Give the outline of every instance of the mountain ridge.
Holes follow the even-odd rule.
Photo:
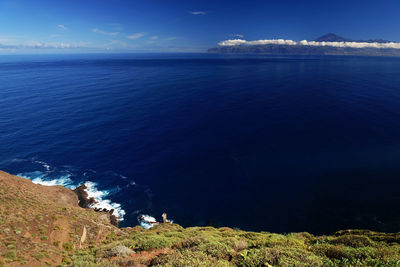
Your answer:
[[[278,43],[282,40],[264,40],[248,42],[244,40],[229,40],[220,43],[220,46],[206,50],[208,53],[227,54],[254,54],[277,55],[321,55],[358,56],[377,56],[400,57],[400,52],[399,45],[396,43],[381,39],[359,40],[358,41],[343,37],[333,33],[329,33],[319,37],[312,42],[304,41],[296,42],[289,40]],[[265,41],[269,42],[266,44],[262,43]],[[224,44],[228,42],[228,46]]]
[[[390,43],[391,41],[386,40],[382,39],[378,39],[360,40],[355,40],[343,37],[338,35],[334,33],[328,33],[315,39],[314,41],[319,42],[357,42],[376,43]]]
[[[314,41],[321,42],[344,42],[351,41],[351,39],[345,38],[338,35],[334,33],[329,33],[322,36],[321,36],[314,40]]]

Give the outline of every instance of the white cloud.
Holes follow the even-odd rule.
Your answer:
[[[143,33],[138,33],[131,35],[127,36],[127,38],[132,39],[138,39],[144,36],[146,33],[142,32]]]
[[[158,39],[160,37],[156,36],[152,36],[150,39],[150,40],[154,40],[153,41]]]
[[[303,41],[298,41],[279,39],[270,39],[262,40],[248,41],[241,39],[233,39],[231,40],[227,40],[217,43],[221,46],[225,46],[248,45],[267,45],[271,44],[276,45],[291,45],[314,46],[319,46],[351,48],[389,48],[400,49],[400,43],[391,42],[385,43],[378,43],[374,42],[370,43],[366,42],[321,42],[302,40]]]
[[[56,26],[58,27],[58,28],[62,30],[66,30],[69,28],[65,26],[66,25],[60,24]]]
[[[177,39],[177,37],[167,37],[169,38],[166,38],[163,40],[170,41]]]
[[[265,45],[269,44],[284,45],[296,45],[296,42],[291,40],[278,39],[266,40],[248,41],[241,39],[231,39],[233,40],[228,40],[220,42],[219,45],[224,46],[246,45]]]
[[[244,35],[240,34],[231,34],[230,36],[236,37],[239,38],[244,38]]]
[[[45,48],[52,49],[66,49],[83,48],[87,48],[87,43],[82,43],[84,42],[78,43],[67,43],[63,42],[57,43],[47,43],[34,41],[30,41],[22,44],[1,44],[0,42],[0,48],[15,49],[47,49]]]
[[[207,13],[203,11],[189,11],[190,14],[195,15],[206,15]]]
[[[97,28],[96,28],[92,30],[92,32],[97,33],[104,35],[111,36],[115,36],[119,34],[119,32],[106,32]]]
[[[57,43],[51,43],[35,42],[37,43],[26,44],[28,45],[23,45],[24,48],[54,48],[58,49],[75,48],[81,48],[81,46],[76,44],[70,43],[63,43],[65,42]]]

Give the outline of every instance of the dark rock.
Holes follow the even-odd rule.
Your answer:
[[[78,203],[80,207],[85,208],[91,208],[92,205],[97,203],[97,202],[93,197],[89,198],[87,191],[86,192],[87,187],[84,183],[73,190],[77,195],[78,197],[79,203]],[[118,227],[118,220],[117,216],[113,215],[114,209],[108,210],[104,208],[93,208],[94,211],[99,212],[105,212],[109,214],[110,219],[110,223],[115,226]]]
[[[118,227],[119,227],[118,219],[117,216],[113,215],[114,214],[110,214],[110,223],[115,226]]]
[[[90,208],[90,206],[98,202],[92,197],[90,199],[88,196],[87,190],[86,192],[87,187],[84,183],[73,190],[77,195],[79,200],[79,206],[85,208]]]

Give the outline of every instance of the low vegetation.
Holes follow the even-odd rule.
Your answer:
[[[365,230],[347,230],[324,236],[317,236],[307,233],[276,234],[265,232],[252,232],[229,228],[199,227],[184,228],[176,224],[160,224],[148,230],[138,227],[120,229],[110,224],[107,214],[77,207],[77,197],[65,188],[58,187],[54,189],[33,184],[26,180],[0,172],[0,266],[79,266],[84,267],[145,266],[281,266],[400,266],[400,233],[381,233]]]
[[[129,236],[121,236],[107,239],[102,245],[89,248],[79,251],[72,259],[72,266],[111,266],[115,266],[270,266],[400,266],[400,234],[379,233],[365,230],[354,230],[340,231],[330,236],[315,236],[308,233],[293,233],[284,235],[265,232],[258,233],[242,231],[229,228],[197,227],[184,228],[174,224],[161,224],[149,230],[145,230],[138,227],[124,229]],[[116,247],[125,247],[131,249],[134,253],[110,257],[108,252]]]

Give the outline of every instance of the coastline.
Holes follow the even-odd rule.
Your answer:
[[[77,196],[78,198],[78,205],[83,208],[92,209],[97,212],[103,212],[108,214],[110,218],[110,223],[115,226],[117,227],[119,226],[118,222],[118,218],[114,213],[114,209],[109,210],[105,208],[95,208],[97,207],[92,208],[93,205],[97,203],[96,199],[94,197],[90,197],[87,191],[88,187],[84,184],[83,184],[72,190]]]
[[[400,49],[388,48],[362,48],[340,47],[309,46],[278,45],[270,44],[268,45],[245,45],[223,46],[216,47],[208,49],[207,52],[211,54],[221,54],[264,55],[274,55],[303,56],[352,56],[375,57],[387,57],[400,58]]]
[[[46,264],[52,266],[266,266],[396,266],[400,261],[400,233],[382,233],[365,230],[349,230],[339,231],[331,235],[316,236],[305,232],[300,233],[278,234],[266,232],[252,232],[224,227],[219,228],[209,227],[192,227],[184,228],[167,220],[148,229],[138,226],[134,227],[118,228],[112,223],[110,211],[87,209],[93,201],[88,195],[83,185],[74,191],[59,185],[47,186],[36,184],[29,180],[0,171],[0,266],[42,266]]]

